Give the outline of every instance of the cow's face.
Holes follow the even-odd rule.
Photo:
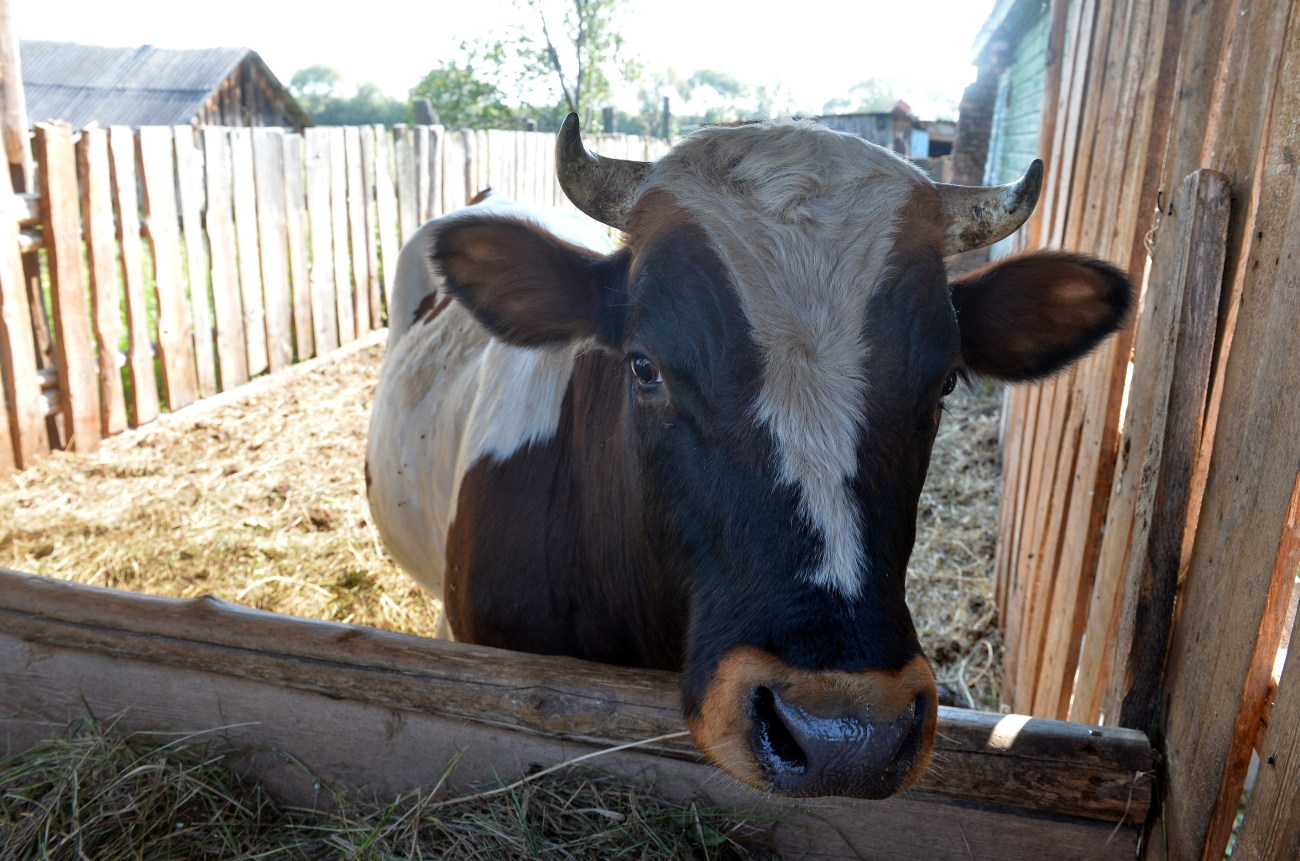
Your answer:
[[[904,597],[905,570],[914,539],[917,504],[945,396],[963,371],[1021,380],[1051,373],[1113,331],[1128,304],[1128,284],[1106,264],[1067,255],[1028,256],[950,285],[941,258],[981,227],[955,221],[939,190],[910,166],[878,148],[815,126],[789,123],[709,130],[692,136],[652,168],[636,167],[627,191],[605,176],[596,183],[616,190],[614,203],[571,192],[576,203],[627,231],[626,247],[602,259],[516,222],[466,220],[443,232],[435,252],[451,290],[502,338],[530,346],[589,339],[614,355],[623,383],[622,442],[635,450],[648,533],[667,575],[689,596],[690,620],[683,679],[686,718],[698,746],[724,770],[754,787],[785,794],[884,797],[908,786],[924,771],[932,748],[937,707],[933,674],[921,652]]]

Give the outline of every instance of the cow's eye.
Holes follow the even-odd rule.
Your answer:
[[[662,383],[663,379],[659,370],[651,360],[643,356],[633,356],[630,360],[630,367],[633,374],[642,385],[651,385]]]
[[[955,390],[958,380],[958,373],[954,371],[946,379],[941,393],[941,397],[946,397]]]

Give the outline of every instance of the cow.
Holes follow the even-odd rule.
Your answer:
[[[533,209],[495,197],[423,225],[401,250],[390,308],[391,333],[374,400],[367,455],[368,494],[374,520],[394,560],[442,600],[454,638],[489,646],[681,672],[682,710],[696,745],[720,769],[754,788],[783,795],[883,798],[911,786],[928,767],[936,726],[936,686],[905,602],[905,573],[915,536],[918,502],[945,399],[965,374],[1017,382],[1045,378],[1085,354],[1122,324],[1132,289],[1123,272],[1100,260],[1063,252],[1034,252],[949,280],[944,257],[1008,236],[1030,215],[1042,184],[1041,161],[1009,187],[943,186],[894,153],[804,120],[699,129],[653,164],[606,158],[587,152],[572,114],[559,132],[556,161],[560,184],[578,210],[623,233],[617,247],[589,218]]]

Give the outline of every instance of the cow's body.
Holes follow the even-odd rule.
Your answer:
[[[699,746],[726,771],[753,786],[791,794],[887,795],[915,781],[929,759],[935,720],[934,682],[904,603],[904,573],[914,538],[917,502],[945,394],[962,368],[1015,380],[1051,373],[1112,330],[1128,305],[1128,282],[1106,264],[1061,254],[1027,258],[948,285],[941,257],[975,235],[988,239],[991,204],[983,197],[968,220],[953,217],[948,193],[891,153],[805,123],[698,132],[654,166],[626,165],[565,186],[582,208],[626,229],[626,246],[613,252],[597,228],[493,200],[422,227],[402,252],[390,315],[393,330],[375,401],[367,468],[375,520],[394,558],[427,587],[442,594],[455,636],[477,643],[682,671],[686,717]],[[578,161],[576,173],[605,170],[598,161]]]

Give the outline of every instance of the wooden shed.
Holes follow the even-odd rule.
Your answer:
[[[75,129],[92,124],[138,126],[165,125],[277,126],[300,129],[313,123],[256,52],[245,48],[215,48],[191,50],[160,49],[149,45],[124,48],[94,46],[53,41],[25,40],[20,42],[21,64],[30,126],[47,121],[64,121]]]

